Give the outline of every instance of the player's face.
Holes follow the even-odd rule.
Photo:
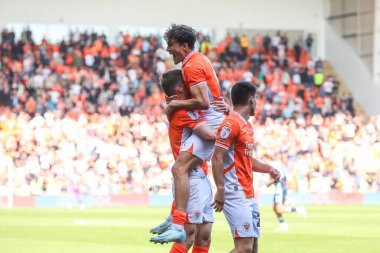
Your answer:
[[[251,108],[250,116],[254,116],[255,115],[256,103],[257,95],[253,96],[252,96],[250,100]]]
[[[177,95],[182,99],[188,99],[190,97],[188,91],[187,93],[187,89],[186,89],[184,84],[182,83],[177,85],[176,94]]]
[[[170,53],[172,55],[174,63],[177,64],[183,61],[186,55],[186,48],[187,44],[181,44],[176,41],[177,40],[172,39],[168,41],[168,45],[166,51]]]

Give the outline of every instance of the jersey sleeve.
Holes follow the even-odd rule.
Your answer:
[[[206,82],[206,75],[205,70],[206,69],[202,68],[202,64],[198,64],[186,67],[183,70],[183,75],[186,85],[190,88],[195,85],[201,82]]]
[[[240,130],[239,124],[235,121],[231,119],[226,118],[223,122],[218,129],[216,138],[216,142],[215,145],[228,150],[232,144],[239,134]]]
[[[180,119],[182,127],[193,129],[197,128],[198,126],[206,122],[201,118],[200,113],[199,111],[189,111],[183,110],[180,115]]]

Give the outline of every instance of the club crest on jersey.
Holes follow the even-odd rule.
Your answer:
[[[190,118],[195,121],[199,119],[199,116],[197,112],[193,111],[188,111],[187,113]]]
[[[246,231],[248,231],[250,227],[250,224],[248,223],[244,223],[243,226]]]
[[[227,126],[223,126],[220,133],[220,136],[225,139],[226,138],[230,135],[231,131],[231,130],[232,129]]]
[[[200,215],[201,215],[200,210],[199,212],[198,210],[194,212],[195,215],[198,219]]]

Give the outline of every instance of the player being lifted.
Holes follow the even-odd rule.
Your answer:
[[[212,164],[213,174],[217,189],[214,200],[213,206],[216,212],[224,211],[223,212],[229,224],[234,241],[235,248],[230,252],[237,253],[256,253],[258,250],[258,239],[260,235],[260,218],[258,206],[255,199],[253,184],[253,172],[269,173],[272,179],[277,181],[279,177],[279,172],[275,169],[267,164],[261,163],[253,157],[254,145],[253,129],[251,125],[248,121],[250,117],[254,115],[256,104],[256,87],[249,82],[238,82],[231,88],[231,97],[234,110],[226,118],[218,129],[214,154],[212,158]]]
[[[199,166],[190,170],[189,175],[189,182],[190,196],[187,205],[187,217],[188,221],[185,223],[186,239],[182,238],[172,245],[171,253],[185,253],[193,245],[193,253],[199,253],[208,252],[211,240],[211,232],[212,224],[214,220],[212,206],[212,191],[210,182],[207,176],[207,162],[202,162]],[[199,111],[189,111],[182,109],[175,111],[168,116],[169,124],[169,137],[174,159],[178,157],[181,145],[193,132],[206,140],[215,140],[215,132],[200,116]],[[160,84],[164,92],[167,96],[177,95],[179,99],[189,99],[189,94],[183,82],[182,77],[181,70],[173,70],[163,74]],[[162,233],[167,229],[171,222],[167,222],[163,226],[159,226],[151,230],[152,233]],[[156,242],[161,242],[158,237],[154,237],[150,240]],[[174,203],[173,201],[172,212],[174,211]],[[174,185],[174,189],[178,186]],[[183,243],[178,243],[184,241]]]
[[[166,114],[169,115],[174,111],[178,109],[193,110],[201,110],[201,118],[216,130],[225,117],[224,112],[229,110],[228,106],[223,101],[219,84],[217,78],[210,61],[201,53],[194,51],[194,46],[196,39],[196,34],[194,29],[185,25],[173,25],[165,32],[164,37],[168,44],[167,51],[172,55],[175,64],[182,63],[182,74],[186,88],[190,95],[190,99],[180,100],[175,96],[168,97],[169,102],[166,109]],[[188,172],[193,168],[198,167],[201,163],[211,156],[216,142],[204,139],[193,133],[182,145],[179,156],[172,168],[172,172],[175,185],[175,191],[174,195],[175,203],[175,209],[173,212],[173,223],[165,233],[159,234],[156,238],[158,242],[167,242],[180,241],[185,233],[183,226],[186,218],[186,208],[189,197],[189,191]]]

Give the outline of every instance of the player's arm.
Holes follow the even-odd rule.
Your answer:
[[[271,178],[276,182],[279,180],[280,176],[280,172],[276,169],[269,165],[261,162],[254,158],[253,159],[253,163],[252,170],[255,172],[263,173],[267,173],[270,174]]]
[[[224,185],[224,163],[223,165],[224,158],[227,154],[228,150],[224,148],[217,146],[215,146],[214,155],[213,153],[212,162],[212,169],[213,175],[217,190],[215,195],[213,204],[212,205],[216,212],[218,212],[222,211],[224,204],[224,194],[225,190]]]
[[[205,122],[196,127],[193,131],[203,139],[213,141],[216,139],[216,130],[213,129]]]
[[[204,81],[190,87],[190,92],[192,96],[192,98],[191,99],[183,100],[170,100],[165,110],[170,114],[173,110],[177,109],[196,110],[207,110],[210,106],[208,95],[208,88],[207,83]]]

